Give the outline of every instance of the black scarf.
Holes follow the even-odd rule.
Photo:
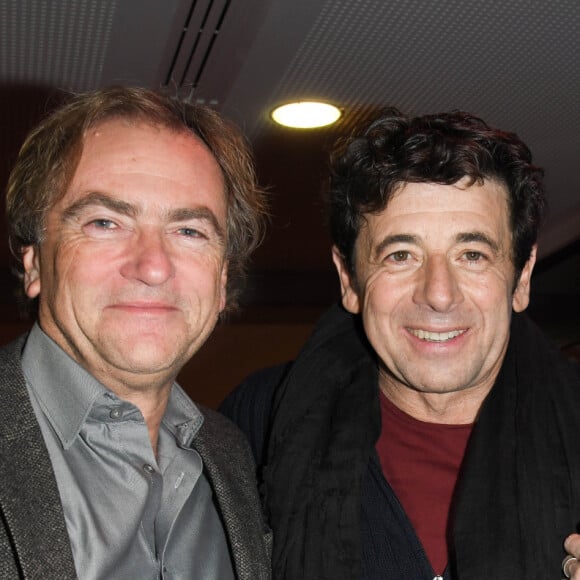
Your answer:
[[[460,480],[455,508],[451,563],[454,579],[558,580],[563,538],[574,530],[580,521],[580,377],[560,356],[526,318],[514,315],[509,349],[498,380],[485,402],[473,432]],[[323,317],[276,395],[267,464],[264,473],[266,507],[275,536],[273,560],[274,579],[280,580],[352,580],[359,577],[361,484],[380,429],[376,363],[358,320],[336,306]]]
[[[329,579],[355,578],[349,572],[358,568],[360,549],[360,535],[358,531],[362,477],[380,430],[380,417],[377,392],[376,364],[369,364],[372,356],[355,319],[337,308],[330,311],[321,321],[287,376],[274,401],[273,428],[271,432],[267,466],[264,472],[266,503],[272,528],[276,531],[273,559],[274,579]]]
[[[488,578],[558,580],[562,577],[560,565],[564,554],[562,545],[566,535],[578,530],[580,520],[580,374],[577,368],[563,359],[559,352],[524,315],[515,315],[512,321],[510,343],[502,368],[494,386],[483,405],[469,444],[458,486],[453,530],[455,578],[474,580]]]

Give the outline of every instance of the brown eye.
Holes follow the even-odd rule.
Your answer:
[[[397,262],[402,262],[408,259],[409,257],[409,252],[407,251],[398,251],[391,254],[390,254],[389,258],[394,261]]]

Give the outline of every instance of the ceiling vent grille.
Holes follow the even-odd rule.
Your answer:
[[[206,63],[207,63],[232,0],[210,0],[204,1],[194,0],[189,10],[167,74],[164,82],[165,86],[174,90],[184,99],[192,99],[203,75]]]

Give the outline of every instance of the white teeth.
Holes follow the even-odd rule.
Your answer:
[[[417,329],[408,329],[413,335],[422,340],[433,342],[444,342],[463,334],[466,330],[456,330],[448,332],[431,332],[423,330]]]

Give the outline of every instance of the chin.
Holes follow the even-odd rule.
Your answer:
[[[441,394],[455,392],[463,390],[465,388],[462,382],[457,383],[457,375],[450,377],[434,377],[431,375],[423,379],[419,378],[408,384],[417,385],[416,390],[425,393]]]
[[[134,344],[129,348],[120,348],[115,352],[111,352],[112,358],[118,359],[119,364],[129,369],[133,369],[137,372],[148,373],[154,373],[163,369],[168,368],[174,365],[177,358],[181,358],[177,345],[164,348],[160,348],[160,341],[149,341],[145,344]]]

